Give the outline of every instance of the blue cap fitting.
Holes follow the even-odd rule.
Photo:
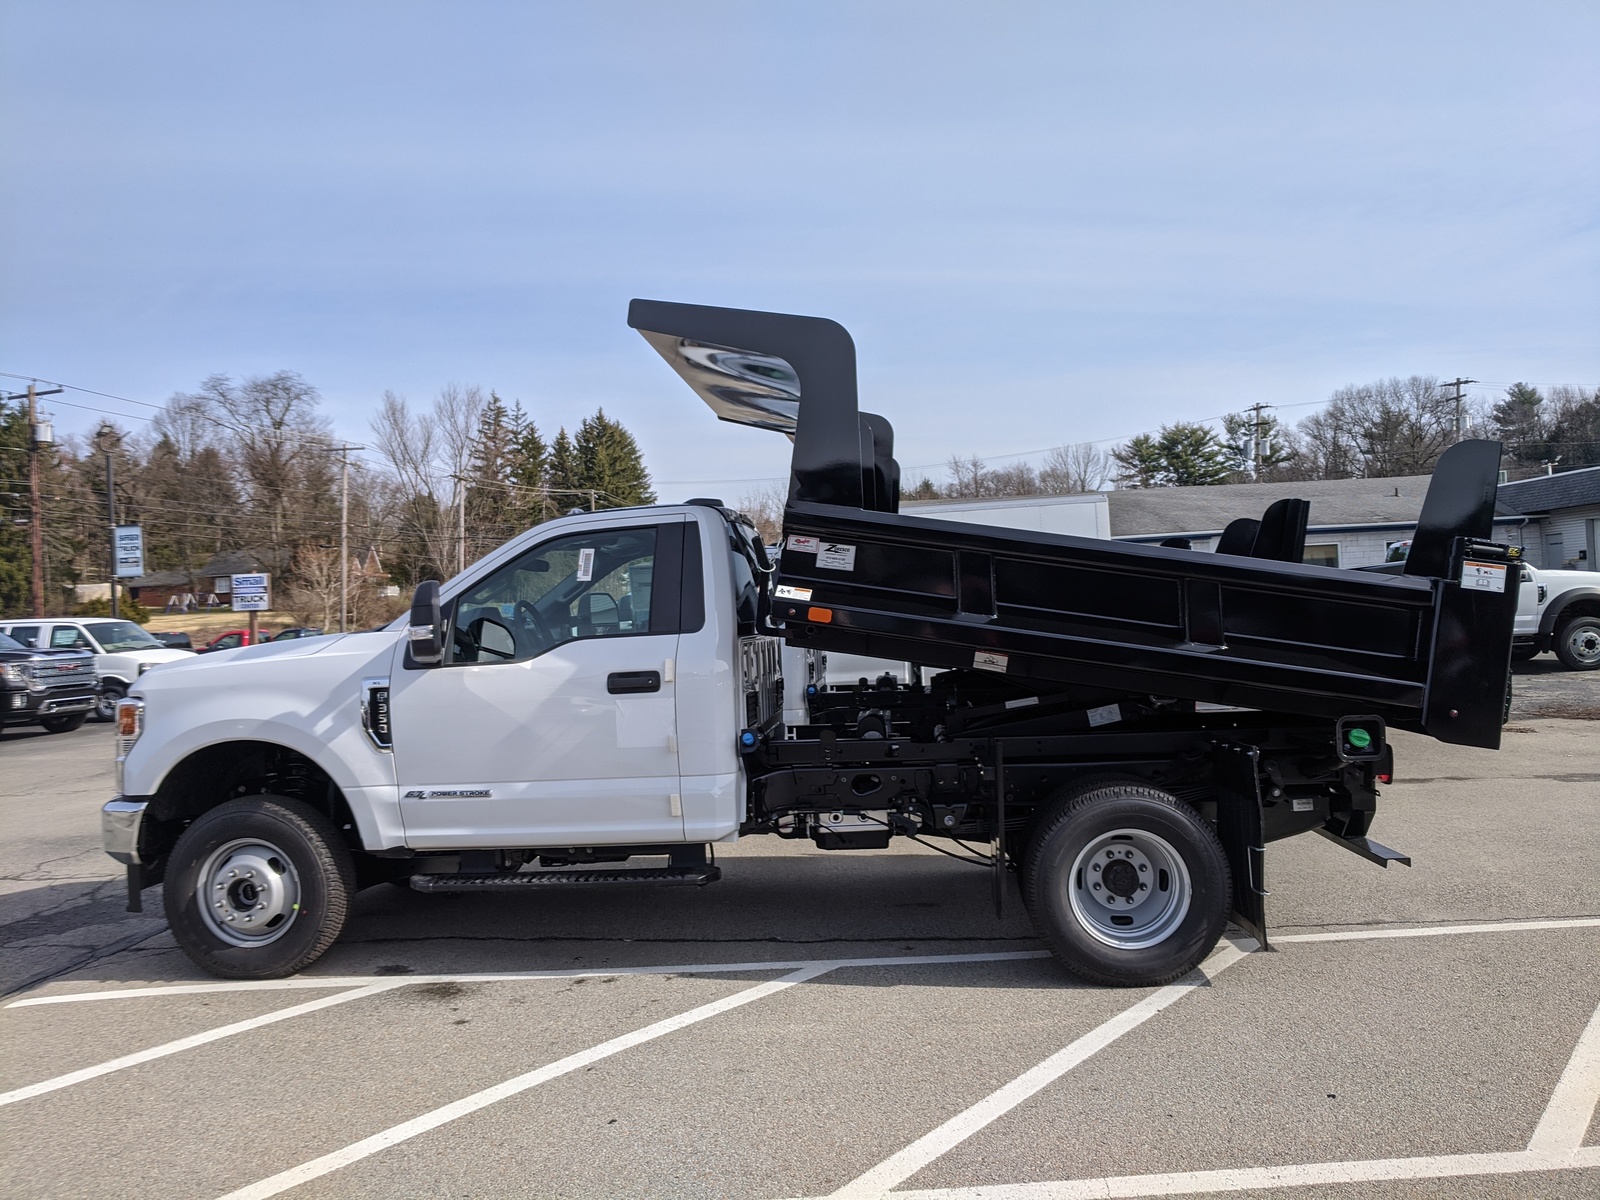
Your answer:
[[[806,694],[809,696],[815,696],[818,692],[818,687],[814,684],[809,684],[806,689]]]
[[[755,746],[758,740],[757,735],[752,731],[746,730],[740,733],[740,744],[748,748]]]

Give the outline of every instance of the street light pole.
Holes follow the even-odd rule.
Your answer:
[[[117,583],[116,520],[114,490],[114,470],[112,448],[115,432],[109,424],[103,424],[98,432],[105,458],[108,524],[109,558],[109,581],[110,613],[113,618],[120,618],[120,608]]]
[[[341,478],[340,603],[339,630],[346,633],[347,623],[349,575],[348,536],[348,484],[349,466],[348,451],[341,457]]]

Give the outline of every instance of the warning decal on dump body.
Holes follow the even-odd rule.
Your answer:
[[[856,546],[833,542],[822,542],[818,551],[817,568],[853,572],[856,552]]]
[[[1507,568],[1505,564],[1484,563],[1468,560],[1463,563],[1460,582],[1462,586],[1471,589],[1504,593],[1506,586]]]
[[[819,546],[819,538],[801,535],[790,535],[786,542],[786,547],[790,550],[805,553],[817,553]]]
[[[809,601],[812,597],[813,589],[788,585],[778,585],[775,590],[775,598],[804,601]]]
[[[1005,673],[1007,669],[1009,659],[1008,655],[990,652],[979,651],[975,653],[973,665],[974,669]]]

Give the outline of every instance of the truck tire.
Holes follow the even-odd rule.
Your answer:
[[[40,725],[48,732],[53,734],[73,731],[81,727],[84,723],[88,714],[83,712],[40,718]]]
[[[1553,647],[1562,664],[1572,670],[1591,670],[1600,669],[1600,615],[1580,614],[1563,623],[1555,635]]]
[[[259,795],[233,799],[201,815],[182,833],[171,853],[165,879],[164,902],[168,922],[180,947],[202,969],[224,978],[263,979],[292,975],[318,959],[342,932],[355,884],[352,856],[328,818],[301,802],[281,796]]]
[[[1213,829],[1196,811],[1159,789],[1135,782],[1106,782],[1063,798],[1040,822],[1028,848],[1023,880],[1030,917],[1058,960],[1072,973],[1092,983],[1115,986],[1156,986],[1183,977],[1203,960],[1222,935],[1231,905],[1231,879],[1224,851]]]
[[[95,711],[96,720],[102,723],[115,721],[118,701],[127,695],[127,686],[114,680],[108,680],[103,683],[100,693],[96,700]]]

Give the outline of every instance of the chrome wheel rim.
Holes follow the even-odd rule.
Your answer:
[[[276,845],[257,839],[239,839],[222,845],[207,858],[198,876],[195,894],[201,915],[212,933],[229,944],[242,947],[261,946],[279,939],[292,925],[299,912],[301,891],[298,876],[288,856]]]
[[[1159,944],[1172,934],[1188,914],[1193,893],[1188,870],[1179,852],[1161,836],[1139,829],[1118,829],[1095,838],[1080,851],[1065,882],[1071,909],[1082,928],[1099,942],[1120,950],[1137,950]]]
[[[1566,644],[1570,656],[1585,665],[1600,664],[1600,625],[1586,623],[1576,626],[1567,633]]]

